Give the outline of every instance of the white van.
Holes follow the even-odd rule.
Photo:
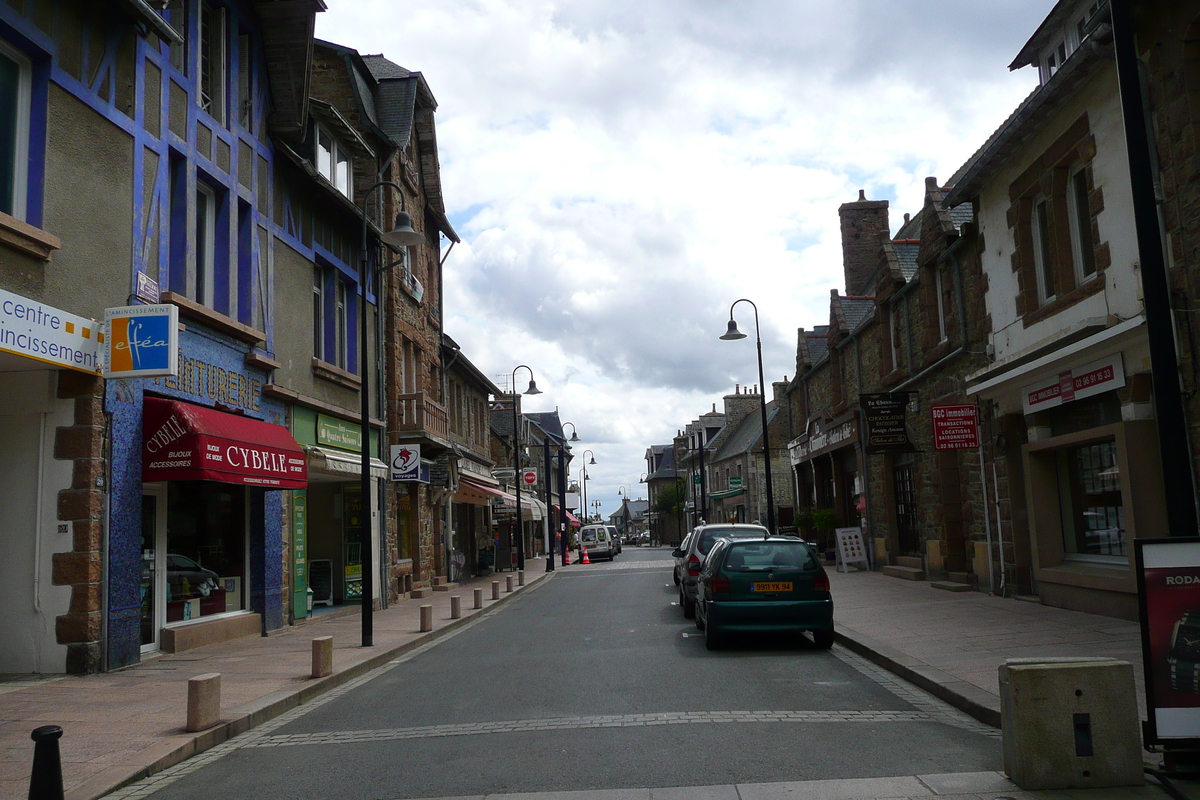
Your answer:
[[[614,557],[614,546],[609,532],[606,526],[597,524],[584,526],[580,532],[581,547],[585,548],[588,555],[589,561],[602,558],[612,561]]]

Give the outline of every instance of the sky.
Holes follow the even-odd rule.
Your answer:
[[[921,207],[926,176],[945,180],[958,169],[1037,84],[1032,68],[1011,72],[1006,67],[1053,6],[1052,0],[410,0],[327,0],[328,10],[317,15],[317,36],[422,72],[438,102],[435,124],[447,214],[461,238],[444,264],[445,329],[480,370],[505,389],[518,365],[529,365],[543,394],[523,399],[526,411],[553,411],[572,424],[598,464],[589,468],[588,500],[600,500],[606,516],[619,506],[619,489],[643,498],[646,447],[670,442],[679,430],[740,386],[758,385],[754,309],[741,302],[734,314],[747,340],[721,342],[734,300],[749,298],[757,307],[766,382],[794,377],[797,330],[828,323],[830,290],[844,290],[837,207],[858,197],[889,201],[892,231]],[[523,390],[530,376],[521,368],[516,381]]]

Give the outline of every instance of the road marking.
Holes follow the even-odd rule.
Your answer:
[[[769,711],[706,711],[590,716],[578,716],[423,726],[378,730],[338,731],[296,734],[282,734],[262,737],[244,746],[253,748],[322,745],[531,732],[694,724],[767,723],[905,723],[934,721],[934,716],[924,711]]]

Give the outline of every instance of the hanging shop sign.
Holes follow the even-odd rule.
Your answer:
[[[729,476],[728,481],[728,488],[732,490],[735,489],[739,489],[743,488],[743,480],[741,476]]]
[[[304,451],[283,426],[173,400],[145,397],[143,401],[143,481],[205,480],[281,489],[305,488],[307,484],[307,460]]]
[[[145,305],[105,309],[105,377],[114,378],[177,377],[179,365],[178,307],[169,305]]]
[[[1140,603],[1142,645],[1147,707],[1146,744],[1185,740],[1200,740],[1200,537],[1177,537],[1166,539],[1134,539],[1136,573]]]
[[[956,404],[954,405],[936,405],[931,408],[931,414],[933,445],[935,450],[976,449],[980,446],[980,440],[977,407],[973,404]]]
[[[361,425],[318,413],[316,433],[317,444],[355,452],[361,452],[362,446]]]
[[[390,446],[390,480],[397,482],[416,482],[429,484],[430,480],[429,466],[427,462],[423,462],[420,456],[420,445],[407,444]]]
[[[910,451],[914,449],[906,429],[906,410],[910,394],[906,392],[876,394],[861,394],[859,398],[864,417],[866,430],[865,452],[869,454],[903,451]]]
[[[1067,403],[1123,387],[1125,383],[1122,358],[1119,352],[1108,357],[1073,369],[1060,372],[1058,376],[1022,388],[1022,397],[1025,414],[1046,410]]]
[[[101,372],[100,351],[103,340],[102,324],[0,289],[0,351],[54,365],[93,374]]]

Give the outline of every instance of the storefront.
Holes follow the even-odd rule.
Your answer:
[[[284,409],[263,397],[267,374],[247,364],[247,349],[192,324],[180,334],[178,376],[152,379],[114,379],[107,381],[105,405],[112,421],[108,565],[107,666],[110,670],[139,661],[141,654],[158,650],[175,652],[233,638],[277,629],[283,626],[283,493],[307,487],[306,454],[284,426]]]
[[[1008,370],[973,376],[968,389],[994,403],[1003,419],[994,448],[1001,474],[1024,477],[1009,483],[1015,517],[1027,519],[1027,525],[1003,529],[1004,583],[1039,595],[1045,604],[1136,620],[1137,615],[1136,583],[1131,564],[1132,539],[1165,535],[1166,523],[1156,427],[1153,419],[1148,350],[1138,324],[1125,323],[1052,355]]]
[[[459,463],[463,470],[452,503],[452,527],[455,568],[461,570],[463,574],[480,575],[488,574],[494,567],[494,548],[492,538],[492,522],[491,501],[508,496],[490,476],[471,469],[466,465],[474,463],[464,461]],[[458,580],[452,575],[450,580]]]
[[[535,503],[544,509],[544,506],[523,492],[521,496],[521,527],[522,533],[518,533],[516,521],[516,496],[502,490],[500,496],[491,498],[492,535],[494,554],[493,568],[497,570],[517,569],[518,560],[518,535],[525,535],[525,556],[529,556],[534,552],[530,548],[530,540],[534,533],[534,521],[540,522],[545,512],[536,516]],[[537,534],[541,532],[540,523],[537,527]]]
[[[292,411],[292,434],[304,449],[308,471],[308,488],[291,492],[292,545],[291,550],[291,609],[294,620],[331,607],[362,602],[363,527],[364,511],[362,502],[361,465],[362,434],[360,424],[296,405]],[[372,456],[370,461],[373,492],[370,507],[377,508],[379,500],[378,482],[388,476],[387,465]],[[372,546],[379,552],[379,532],[375,526]],[[372,431],[372,452],[377,452],[378,432]],[[387,563],[376,556],[375,565]]]
[[[862,491],[860,460],[858,451],[859,433],[857,417],[852,413],[836,419],[813,421],[809,432],[794,439],[788,445],[790,462],[794,473],[797,492],[798,521],[802,529],[806,527],[815,535],[820,550],[829,550],[834,547],[833,528],[858,524],[860,498]]]

